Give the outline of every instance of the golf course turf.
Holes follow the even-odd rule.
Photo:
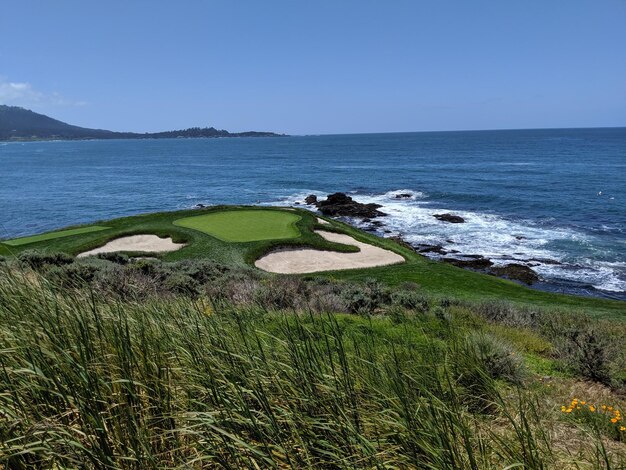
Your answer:
[[[131,235],[150,234],[171,238],[174,243],[186,243],[180,250],[155,255],[166,262],[188,259],[208,259],[227,265],[252,268],[257,259],[278,248],[310,248],[343,252],[358,252],[358,247],[329,242],[314,232],[318,229],[349,235],[359,241],[392,251],[405,257],[406,263],[387,266],[316,273],[315,276],[360,281],[375,279],[391,286],[411,282],[419,285],[425,293],[443,298],[477,301],[501,300],[530,307],[583,311],[601,317],[613,317],[626,321],[626,302],[545,292],[529,288],[507,280],[466,270],[448,264],[430,260],[390,239],[379,238],[336,220],[328,220],[330,224],[320,225],[316,215],[309,210],[242,206],[217,206],[209,208],[146,214],[115,219],[30,237],[31,242],[24,244],[15,242],[22,239],[0,241],[0,256],[14,257],[27,250],[51,253],[60,252],[75,255],[104,245],[114,239]],[[132,256],[146,253],[127,253]]]
[[[295,224],[302,216],[287,211],[265,210],[240,210],[238,211],[224,211],[175,220],[174,225],[197,230],[227,242],[247,242],[265,240],[272,240],[296,238],[301,234]]]
[[[56,239],[80,234],[106,230],[110,227],[93,225],[74,229],[64,230],[25,237],[5,241],[1,242],[11,246],[18,246],[30,244],[38,242]]]

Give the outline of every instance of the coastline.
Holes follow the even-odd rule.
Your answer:
[[[320,211],[318,194],[311,194],[300,200],[290,201],[294,207],[303,207],[334,218],[382,238],[390,238],[431,260],[443,263],[448,263],[467,270],[502,278],[539,291],[611,300],[626,301],[626,291],[610,291],[599,289],[589,283],[576,280],[542,276],[535,268],[545,265],[566,266],[562,262],[548,258],[520,258],[512,252],[488,256],[452,248],[453,243],[418,243],[407,240],[412,234],[395,231],[389,228],[390,215],[384,212],[386,208],[384,204],[377,204],[370,202],[359,202],[347,196],[353,206],[347,212],[327,213]],[[444,223],[462,224],[466,221],[460,216],[449,213],[432,215]],[[395,201],[409,201],[415,199],[415,192],[408,190],[391,191]],[[527,237],[517,236],[521,241]],[[359,210],[369,206],[369,210]],[[369,200],[360,196],[360,200]]]

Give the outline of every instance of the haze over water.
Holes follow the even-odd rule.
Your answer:
[[[483,254],[498,263],[527,262],[548,282],[539,287],[586,294],[626,298],[626,128],[590,129],[448,132],[313,136],[274,138],[144,140],[0,143],[0,240],[81,223],[146,212],[193,207],[197,204],[293,204],[311,193],[322,195],[338,191],[349,192],[356,200],[384,204],[384,228],[414,243],[440,244],[465,254]],[[467,219],[465,224],[450,224],[436,220],[432,214],[450,211]],[[399,191],[413,194],[409,200],[394,199]]]

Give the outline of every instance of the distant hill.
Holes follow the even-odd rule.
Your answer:
[[[151,133],[116,132],[107,130],[87,128],[71,125],[44,115],[20,107],[0,105],[0,141],[64,140],[113,139],[177,138],[247,137],[281,136],[277,133],[252,131],[237,133],[231,133],[225,130],[219,130],[212,127],[202,128],[196,127],[188,129]]]

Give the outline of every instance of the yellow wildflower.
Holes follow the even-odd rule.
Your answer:
[[[595,412],[596,410],[596,409],[593,405],[589,405],[589,409],[591,412]]]

